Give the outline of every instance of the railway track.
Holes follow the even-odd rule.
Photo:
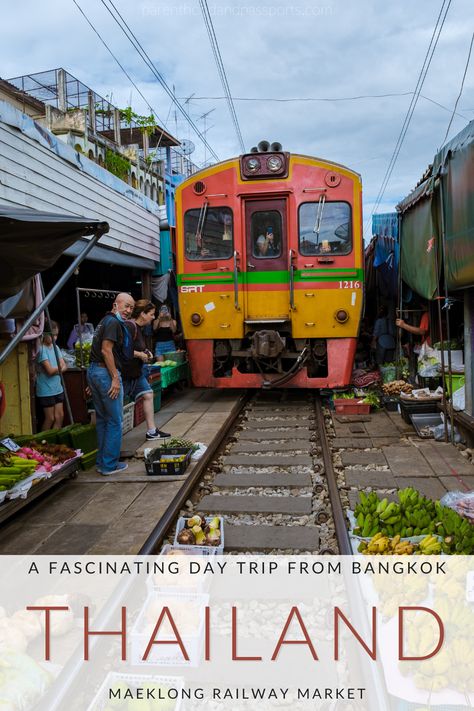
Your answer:
[[[319,397],[315,393],[291,391],[256,392],[244,400],[230,431],[221,432],[208,450],[206,458],[194,472],[187,484],[174,499],[163,518],[157,525],[139,553],[157,553],[166,535],[173,529],[180,514],[189,516],[193,513],[222,514],[225,519],[225,552],[286,554],[295,553],[327,554],[350,553],[350,546],[326,431],[324,414]]]

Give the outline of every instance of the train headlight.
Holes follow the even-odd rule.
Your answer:
[[[268,158],[267,162],[267,166],[270,171],[275,172],[280,171],[283,165],[282,157],[278,156],[272,156]]]
[[[260,161],[258,158],[251,158],[247,160],[246,165],[247,170],[251,173],[255,173],[259,170],[261,166]]]
[[[196,312],[192,314],[190,318],[191,322],[192,325],[197,326],[201,324],[203,320],[203,317],[198,313]]]
[[[338,323],[345,323],[349,319],[349,315],[348,312],[343,309],[341,309],[336,312],[334,317]]]

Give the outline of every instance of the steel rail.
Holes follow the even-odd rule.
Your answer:
[[[320,439],[323,460],[329,494],[330,501],[333,512],[334,525],[339,548],[340,555],[351,555],[353,554],[338,487],[337,480],[334,470],[325,424],[320,396],[316,395],[315,408],[316,418]]]
[[[250,399],[250,394],[248,390],[241,397],[223,426],[213,438],[204,454],[193,469],[191,474],[172,500],[167,509],[154,528],[138,552],[138,555],[149,555],[155,553],[162,543],[169,528],[173,525],[177,518],[180,510],[190,495],[205,471],[218,452],[226,437]]]

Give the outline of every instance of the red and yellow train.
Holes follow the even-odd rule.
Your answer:
[[[220,163],[196,173],[178,187],[176,195],[177,223],[177,270],[180,308],[193,380],[195,386],[257,388],[266,387],[329,388],[346,386],[350,381],[363,303],[363,253],[361,187],[360,176],[348,168],[325,160],[284,152],[280,145],[263,141],[250,153]]]

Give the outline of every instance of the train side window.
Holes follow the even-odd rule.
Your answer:
[[[277,211],[274,210],[270,211],[256,211],[251,214],[251,240],[253,256],[257,258],[272,258],[281,256],[282,238],[282,221],[281,214]]]
[[[299,208],[299,247],[301,255],[310,256],[329,254],[345,255],[350,253],[352,249],[351,208],[347,202],[310,202],[301,204]]]
[[[185,248],[186,257],[191,260],[228,259],[233,256],[233,219],[232,210],[227,207],[209,207],[205,203],[201,209],[191,209],[186,212],[184,218]]]

